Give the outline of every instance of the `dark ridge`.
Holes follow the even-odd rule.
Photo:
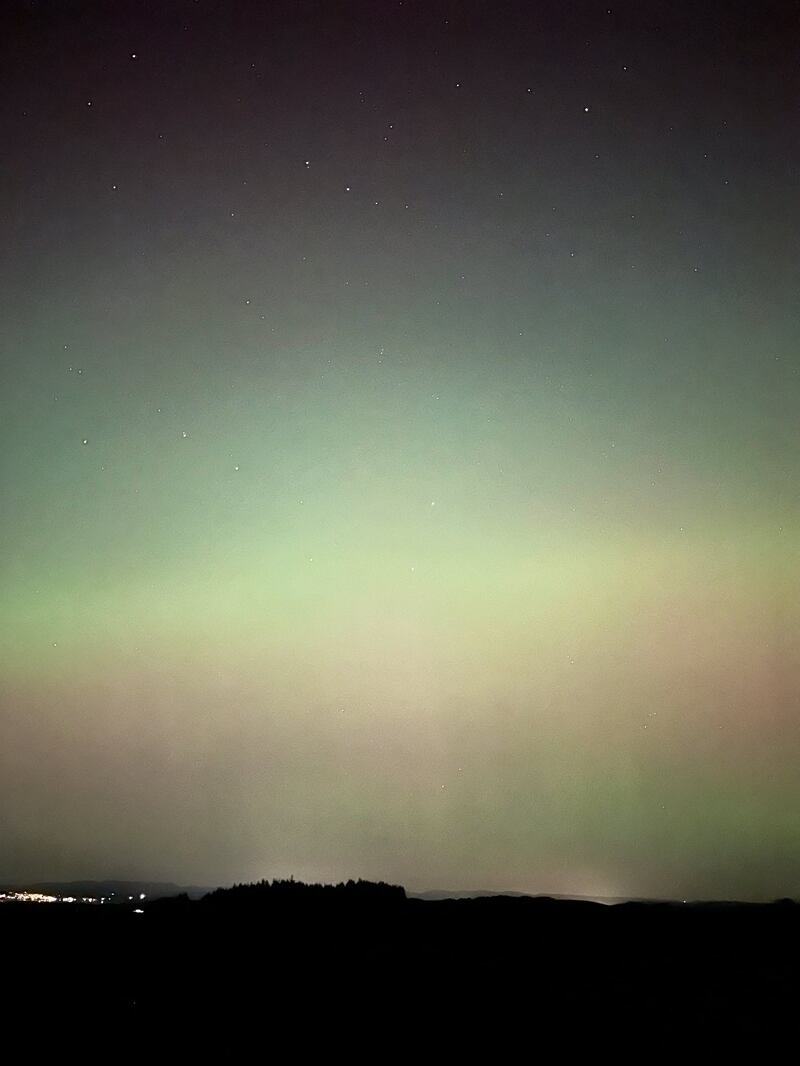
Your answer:
[[[38,1061],[46,1040],[81,1049],[83,1059],[102,1061],[123,1041],[124,1061],[149,1061],[157,1047],[159,1059],[231,1061],[239,1056],[285,1046],[304,1058],[328,1057],[337,1048],[378,1063],[402,1056],[499,1061],[514,1058],[520,1048],[567,1051],[587,1042],[595,1052],[603,1039],[634,1041],[644,1059],[671,1039],[685,1042],[677,1061],[686,1059],[686,1039],[711,1041],[719,1053],[722,1039],[759,1040],[759,1061],[772,1061],[763,1043],[780,1032],[794,1033],[800,981],[795,949],[800,939],[800,907],[786,899],[767,904],[634,902],[606,906],[592,901],[501,895],[431,901],[409,897],[401,886],[352,880],[334,885],[310,885],[290,879],[235,885],[192,901],[187,894],[114,906],[19,903],[0,907],[4,1016],[22,1024]]]
[[[374,904],[398,904],[406,901],[406,890],[401,886],[363,880],[342,882],[335,884],[306,883],[289,878],[287,879],[236,884],[227,888],[219,888],[203,896],[202,903],[209,906],[233,908],[289,903],[312,907],[332,903],[343,903],[363,905]]]

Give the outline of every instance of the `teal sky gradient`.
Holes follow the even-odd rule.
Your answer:
[[[800,625],[797,516],[798,400],[796,72],[781,44],[784,24],[714,3],[705,22],[678,5],[656,30],[634,7],[576,4],[572,20],[545,3],[536,28],[520,4],[491,19],[485,4],[413,5],[379,21],[361,4],[334,14],[277,4],[234,17],[217,6],[150,11],[18,17],[4,134],[11,148],[2,264],[2,467],[0,669],[0,879],[132,876],[207,884],[276,876],[389,879],[414,888],[482,888],[589,894],[769,898],[800,893]]]

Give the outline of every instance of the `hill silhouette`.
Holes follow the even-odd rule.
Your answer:
[[[306,884],[291,879],[234,885],[192,901],[187,894],[114,907],[18,904],[0,907],[0,924],[6,977],[2,1000],[7,1017],[36,1035],[37,1047],[50,1035],[63,1047],[66,1033],[72,1032],[86,1055],[106,1053],[109,1034],[124,1034],[126,1055],[138,1060],[153,1053],[221,1059],[262,1051],[265,1043],[309,1057],[340,1052],[380,1059],[399,1054],[504,1058],[520,1046],[543,1048],[556,1039],[563,1050],[610,1035],[643,1042],[642,1049],[667,1040],[765,1040],[793,1024],[800,988],[794,947],[800,933],[800,907],[787,900],[765,905],[640,903],[605,905],[588,901],[505,895],[428,901],[408,896],[401,886],[352,880],[335,885]]]
[[[230,909],[255,908],[264,906],[289,904],[310,907],[330,905],[350,905],[357,906],[399,904],[406,902],[406,893],[403,887],[380,882],[376,883],[364,880],[342,882],[337,884],[306,883],[289,879],[236,884],[228,888],[219,888],[204,896],[202,901],[205,905]]]

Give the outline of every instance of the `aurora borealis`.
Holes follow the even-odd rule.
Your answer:
[[[798,312],[800,32],[790,3],[534,2],[166,3],[5,4],[2,31],[0,310],[2,349],[0,879],[118,877],[212,884],[267,877],[385,879],[418,889],[472,888],[577,894],[767,899],[800,893],[800,607],[798,573]]]

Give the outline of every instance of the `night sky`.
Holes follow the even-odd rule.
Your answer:
[[[799,451],[800,25],[796,3],[628,0],[285,2],[57,2],[4,3],[0,38],[0,456],[0,879],[130,877],[208,884],[273,877],[390,879],[415,889],[475,888],[582,894],[764,898],[800,894],[800,598]]]

